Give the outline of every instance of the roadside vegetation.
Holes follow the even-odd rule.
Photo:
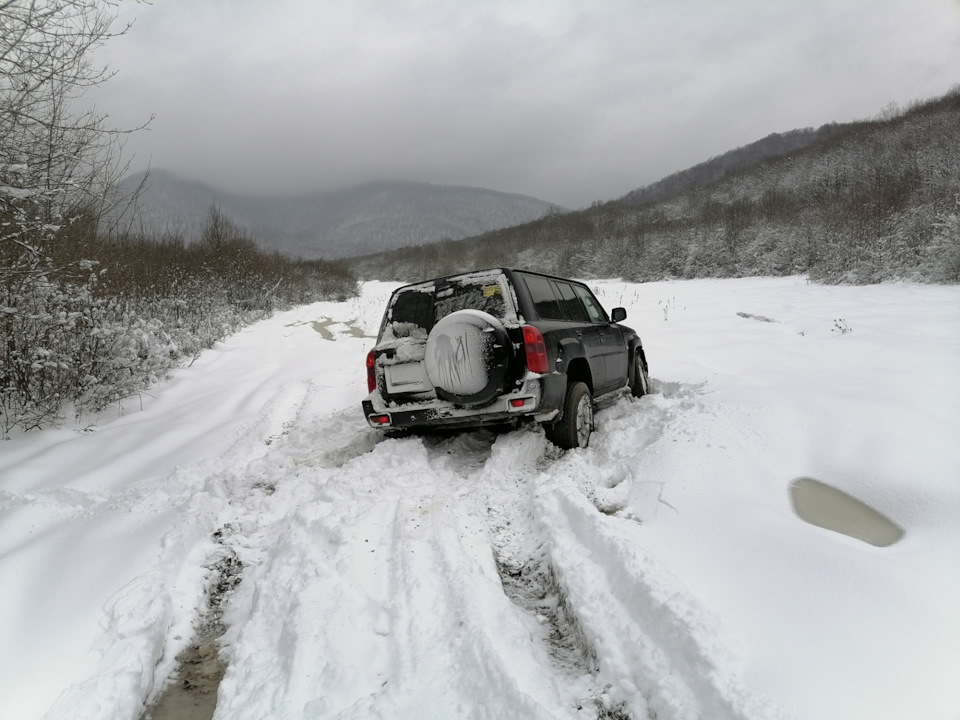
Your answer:
[[[893,280],[960,283],[960,85],[942,97],[913,105],[904,111],[890,106],[878,119],[772,136],[615,200],[464,240],[409,248],[352,259],[349,265],[364,279],[412,280],[502,264],[562,275],[645,281],[678,278],[808,275],[819,282],[862,284]]]
[[[58,423],[68,414],[95,411],[144,389],[171,369],[195,358],[198,352],[243,325],[295,304],[356,294],[356,283],[350,272],[331,262],[294,260],[266,252],[216,208],[212,208],[198,238],[144,235],[109,223],[118,203],[135,203],[136,197],[118,197],[115,190],[124,171],[123,140],[130,131],[110,127],[100,111],[81,108],[83,91],[107,81],[111,74],[92,63],[93,50],[126,30],[113,30],[113,5],[95,0],[49,0],[36,3],[0,3],[0,368],[0,436]]]

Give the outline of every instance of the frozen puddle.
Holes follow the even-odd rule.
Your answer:
[[[904,530],[884,515],[857,499],[830,485],[809,477],[803,477],[793,480],[790,486],[790,496],[793,509],[797,516],[811,524],[855,538],[878,547],[887,547],[899,541],[904,535]]]

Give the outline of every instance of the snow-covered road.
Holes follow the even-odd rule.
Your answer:
[[[127,401],[93,426],[23,435],[0,445],[0,719],[138,718],[163,687],[207,606],[211,584],[224,589],[222,653],[227,665],[214,718],[783,718],[957,720],[960,709],[960,374],[960,288],[914,286],[824,287],[789,278],[644,284],[592,283],[607,307],[624,304],[648,351],[655,392],[635,402],[627,397],[604,403],[590,448],[561,454],[537,428],[384,441],[362,421],[363,365],[391,285],[370,282],[357,300],[300,307],[237,333],[145,397]],[[810,476],[860,498],[906,530],[901,542],[882,548],[801,521],[790,508],[790,482]]]

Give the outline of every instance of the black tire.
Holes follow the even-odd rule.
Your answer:
[[[547,437],[554,444],[563,449],[571,449],[581,447],[587,447],[594,426],[593,409],[593,399],[589,388],[584,382],[576,381],[568,386],[563,409],[563,414],[559,421],[544,426]]]
[[[649,393],[649,376],[645,360],[641,351],[637,350],[634,355],[634,365],[630,385],[631,392],[633,396],[639,398]]]

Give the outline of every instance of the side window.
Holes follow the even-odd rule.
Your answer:
[[[530,275],[524,275],[523,279],[530,293],[536,312],[541,319],[562,319],[559,299],[556,296],[549,280],[540,276]]]
[[[555,285],[559,292],[562,302],[563,315],[565,319],[577,322],[587,322],[588,318],[583,306],[575,294],[572,286],[568,282],[555,281]]]
[[[588,289],[578,285],[574,285],[573,287],[577,295],[583,303],[584,306],[591,322],[597,323],[604,322],[609,322],[605,312],[600,304]]]

